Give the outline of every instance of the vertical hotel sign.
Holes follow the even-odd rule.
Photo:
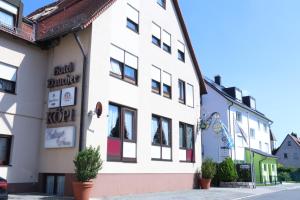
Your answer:
[[[45,148],[70,148],[75,147],[76,129],[75,125],[76,115],[76,108],[75,110],[77,95],[77,88],[78,87],[74,86],[80,82],[80,75],[74,74],[75,68],[73,62],[63,66],[56,66],[54,69],[54,77],[49,79],[47,83],[47,86],[49,90],[48,97],[47,127],[45,131]],[[62,126],[62,124],[69,124],[66,126]]]

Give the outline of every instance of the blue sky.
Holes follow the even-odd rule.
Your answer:
[[[300,107],[299,103],[300,93],[298,86],[300,86],[300,46],[300,28],[299,24],[300,12],[300,0],[294,0],[189,0],[180,0],[180,4],[186,21],[201,68],[204,75],[212,79],[216,74],[222,75],[224,86],[236,86],[256,98],[257,104],[257,109],[265,114],[274,121],[272,128],[278,139],[278,145],[283,140],[287,133],[300,131],[300,124],[297,118],[300,111]],[[51,0],[23,0],[26,14],[43,5],[52,2]]]

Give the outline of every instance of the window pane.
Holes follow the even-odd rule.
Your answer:
[[[186,148],[186,136],[184,130],[184,126],[185,125],[181,124],[179,126],[179,138],[180,142],[179,140],[180,146],[180,148]]]
[[[0,78],[0,91],[11,93],[15,93],[15,87],[16,83],[12,81],[8,81]]]
[[[160,138],[159,123],[159,119],[155,117],[152,117],[152,128],[151,126],[152,134],[152,143],[155,144],[160,144]]]
[[[166,145],[168,146],[170,145],[169,136],[170,132],[169,127],[169,121],[164,119],[162,121],[162,145]]]
[[[165,0],[157,0],[157,3],[164,8],[165,8]]]
[[[184,62],[185,60],[185,55],[182,51],[178,50],[178,59]]]
[[[164,43],[163,44],[163,50],[169,53],[171,53],[171,47],[167,45]]]
[[[115,73],[116,74],[121,76],[122,74],[122,63],[114,59],[111,59],[111,72]]]
[[[136,32],[140,31],[138,29],[138,24],[137,24],[131,20],[129,19],[127,19],[127,27],[132,30]]]
[[[156,93],[160,94],[160,83],[154,80],[152,80],[152,91]]]
[[[134,113],[129,111],[125,111],[125,117],[124,115],[125,119],[124,121],[125,125],[125,128],[124,139],[133,140],[133,127]]]
[[[185,101],[185,83],[183,81],[179,81],[179,98],[181,101]]]
[[[193,127],[191,126],[186,126],[187,141],[187,149],[193,149]]]
[[[160,39],[159,39],[154,36],[152,36],[152,43],[160,47]]]
[[[171,98],[171,87],[167,85],[164,84],[163,87],[163,93],[165,97]]]
[[[3,25],[11,28],[14,27],[14,19],[13,15],[6,13],[2,11],[0,11],[0,24],[2,24]]]
[[[130,67],[126,66],[125,65],[124,74],[125,76],[135,81],[136,81],[136,70]]]
[[[9,147],[10,149],[9,144],[9,138],[3,137],[4,138],[0,138],[0,165],[5,165],[9,164],[9,163],[7,155],[8,155],[10,150]]]
[[[117,106],[109,105],[109,116],[108,123],[109,137],[113,137],[118,138],[120,137],[120,117],[119,108]]]

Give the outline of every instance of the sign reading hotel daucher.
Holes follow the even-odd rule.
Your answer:
[[[71,62],[70,64],[63,66],[59,66],[55,67],[54,72],[54,76],[56,76],[65,75],[62,77],[56,78],[52,78],[48,80],[47,87],[50,88],[54,88],[64,86],[75,85],[73,84],[79,83],[80,79],[80,75],[76,75],[72,74],[74,71],[75,70],[74,63]]]
[[[74,107],[72,107],[76,105],[76,95],[77,87],[72,86],[80,81],[80,75],[74,74],[75,68],[72,62],[68,64],[63,66],[56,66],[54,69],[54,78],[50,78],[48,81],[48,88],[53,89],[59,87],[62,89],[58,89],[49,92],[48,97],[48,108],[49,110],[47,114],[47,124],[52,125],[69,122],[75,122],[75,117],[76,111]]]

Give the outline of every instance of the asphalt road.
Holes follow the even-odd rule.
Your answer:
[[[277,192],[269,194],[258,196],[244,199],[247,200],[300,200],[300,189],[295,189],[297,190],[287,190],[279,192]]]

